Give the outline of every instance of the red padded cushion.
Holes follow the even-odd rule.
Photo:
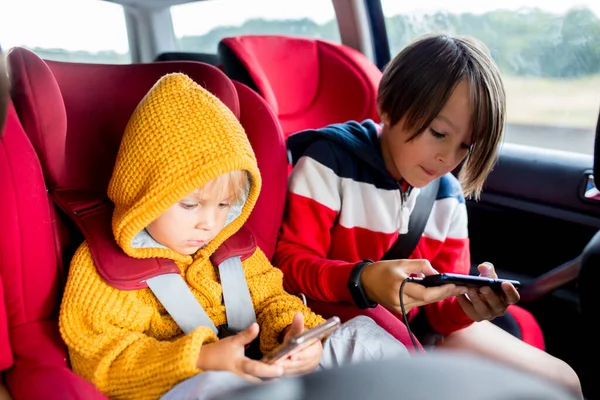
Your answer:
[[[0,281],[0,372],[11,366],[13,362],[13,357],[9,339],[8,329],[8,325],[6,313],[6,306],[4,300],[4,290],[1,278]]]
[[[511,305],[508,307],[508,311],[513,317],[519,326],[521,333],[521,337],[523,341],[541,350],[545,350],[545,343],[542,330],[535,318],[530,312],[519,306],[515,305]]]
[[[66,112],[60,91],[52,73],[45,63],[31,61],[40,59],[27,49],[15,48],[9,52],[8,58],[11,75],[11,87],[14,104],[23,126],[41,160],[45,178],[48,187],[54,187],[61,177],[64,170],[65,134],[67,126],[66,119]]]
[[[57,255],[52,227],[53,223],[50,212],[50,206],[42,173],[38,159],[19,122],[13,107],[9,105],[5,134],[0,140],[0,218],[3,233],[0,237],[0,269],[5,290],[5,297],[9,327],[13,328],[31,321],[53,317],[57,311],[58,301],[59,277]]]
[[[252,90],[246,86],[234,81],[239,97],[241,114],[240,120],[245,129],[256,156],[263,183],[260,195],[255,207],[246,224],[255,236],[260,247],[270,260],[273,256],[283,216],[287,190],[288,165],[285,141],[282,134],[280,125],[272,111],[261,97]]]
[[[2,221],[3,233],[0,237],[0,273],[4,287],[10,342],[15,364],[7,370],[6,381],[14,399],[42,399],[75,398],[105,399],[90,385],[68,369],[66,348],[59,335],[56,317],[60,295],[60,277],[61,267],[55,244],[51,208],[38,158],[17,117],[14,108],[10,102],[4,134],[0,141],[0,202],[0,221]]]
[[[61,89],[67,111],[68,123],[66,156],[67,166],[67,173],[64,180],[60,182],[62,186],[94,190],[105,191],[109,181],[121,138],[131,114],[142,98],[160,77],[170,72],[181,72],[188,75],[218,97],[238,116],[239,110],[237,94],[231,82],[226,79],[221,71],[210,65],[193,62],[164,62],[149,64],[115,65],[75,64],[47,61],[57,80]]]
[[[48,140],[64,141],[65,145],[64,153],[45,153],[42,162],[54,165],[65,164],[65,170],[62,176],[56,180],[56,187],[102,193],[106,191],[122,135],[129,117],[141,99],[158,79],[165,74],[177,71],[185,73],[204,86],[223,101],[240,120],[256,153],[263,181],[262,191],[248,224],[255,236],[258,244],[268,257],[272,256],[283,212],[287,182],[287,160],[282,132],[276,118],[262,98],[243,85],[233,83],[221,70],[206,64],[190,61],[180,61],[145,64],[116,65],[85,64],[44,61],[28,50],[15,48],[9,56],[9,61],[25,74],[35,71],[47,71],[43,66],[47,64],[54,75],[67,112],[68,124],[66,132],[58,129],[43,131]],[[33,103],[28,97],[36,95],[49,85],[37,77],[31,78],[24,76],[21,81],[33,82],[29,90],[15,100]],[[50,114],[38,113],[39,119],[52,118]],[[20,118],[28,118],[30,114],[26,114]],[[44,151],[44,147],[40,146],[38,151]]]
[[[13,98],[20,111],[23,104],[41,104],[36,114],[18,114],[26,126],[32,122],[28,119],[33,115],[43,123],[55,119],[46,103],[62,98],[66,111],[68,124],[61,129],[45,130],[41,132],[45,143],[64,143],[64,151],[50,152],[45,146],[35,145],[45,170],[61,169],[64,173],[56,177],[56,186],[84,190],[104,192],[108,185],[121,138],[131,114],[141,99],[161,76],[173,72],[183,72],[201,84],[218,97],[239,117],[239,104],[236,92],[231,81],[216,67],[201,63],[184,61],[121,65],[88,64],[44,61],[26,48],[14,48],[8,55],[9,66],[20,76],[13,76],[14,84],[29,82],[29,90],[16,90],[20,95]],[[59,86],[49,84],[53,76],[46,74],[46,63]],[[26,130],[33,143],[41,139]],[[33,98],[43,99],[34,102]]]
[[[243,261],[247,259],[255,253],[257,246],[256,240],[250,230],[243,226],[233,235],[220,245],[218,249],[210,256],[211,262],[215,265],[219,265],[226,260],[233,257],[240,257],[241,261]]]
[[[318,128],[328,124],[369,118],[379,121],[376,106],[377,89],[382,75],[380,70],[363,55],[352,48],[327,41],[285,36],[267,35],[247,35],[222,39],[222,42],[234,52],[249,74],[258,90],[277,115],[282,125],[285,136],[303,129]]]
[[[7,376],[8,387],[14,399],[85,400],[107,400],[108,398],[96,389],[92,384],[73,372],[69,367],[63,343],[58,330],[58,324],[56,320],[33,322],[19,327],[11,331],[11,337],[16,357],[15,366],[8,371]]]
[[[55,203],[76,225],[87,241],[96,270],[102,279],[111,286],[121,290],[135,290],[147,288],[146,280],[155,276],[171,273],[180,273],[179,267],[171,260],[161,258],[141,259],[129,257],[118,245],[114,238],[111,224],[114,207],[105,194],[101,193],[57,189],[51,192],[51,197]]]
[[[274,111],[281,115],[288,115],[298,113],[309,107],[317,95],[319,80],[318,46],[316,41],[299,38],[285,38],[274,36],[245,36],[223,40],[231,47],[236,49],[237,54],[247,67],[260,92]],[[295,79],[289,79],[291,75]]]

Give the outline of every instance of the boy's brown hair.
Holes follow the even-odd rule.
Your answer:
[[[465,79],[469,82],[471,94],[472,117],[472,145],[460,171],[459,176],[465,195],[479,197],[485,180],[495,164],[499,145],[502,140],[506,110],[506,97],[500,74],[485,45],[473,38],[453,36],[445,34],[434,34],[420,37],[406,47],[386,66],[379,87],[377,102],[381,112],[388,113],[392,127],[405,116],[405,128],[415,132],[411,140],[421,135],[444,106],[458,83]]]

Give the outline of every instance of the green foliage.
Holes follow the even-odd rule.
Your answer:
[[[396,53],[417,36],[430,32],[445,32],[476,37],[486,44],[499,67],[503,73],[515,76],[529,76],[554,78],[581,77],[600,73],[600,18],[587,8],[573,8],[563,15],[559,15],[536,9],[517,11],[498,10],[479,15],[467,13],[461,14],[436,13],[419,17],[408,15],[397,15],[387,19],[386,23],[392,54]]]
[[[185,36],[179,39],[180,45],[183,50],[205,53],[215,53],[217,50],[217,44],[222,38],[232,36],[254,34],[272,34],[296,36],[323,39],[340,42],[337,23],[333,20],[323,25],[319,25],[308,18],[296,20],[275,20],[253,19],[247,21],[242,25],[237,27],[233,26],[224,26],[216,28],[201,36]]]
[[[423,16],[407,15],[397,15],[385,18],[392,55],[396,53],[417,36],[431,32],[445,32],[476,37],[488,46],[490,52],[504,74],[515,76],[551,78],[570,78],[590,76],[600,73],[600,18],[587,8],[573,8],[562,16],[537,9],[525,9],[518,11],[498,10],[478,15],[470,13],[455,14],[440,12]],[[185,36],[178,39],[181,50],[197,52],[216,53],[218,41],[224,37],[247,34],[280,34],[323,39],[340,42],[337,22],[333,20],[321,25],[307,18],[295,20],[276,20],[252,19],[239,26],[224,26],[216,28],[201,36]],[[46,49],[34,48],[33,50],[45,58],[64,61],[122,63],[130,62],[129,55],[108,51],[92,53],[82,51],[72,52],[60,49]]]

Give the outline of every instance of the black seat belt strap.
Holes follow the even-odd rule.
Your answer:
[[[383,256],[381,260],[404,259],[408,259],[416,247],[423,233],[437,195],[440,183],[440,179],[436,179],[423,188],[421,190],[416,200],[415,206],[409,217],[408,233],[404,234],[400,234],[397,240]]]

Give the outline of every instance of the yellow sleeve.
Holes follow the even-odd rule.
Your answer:
[[[179,336],[176,326],[163,333],[165,338],[178,337],[174,340],[160,340],[146,334],[152,319],[159,312],[156,308],[141,301],[138,296],[140,291],[121,291],[106,284],[96,272],[88,246],[84,243],[78,250],[73,258],[59,316],[60,332],[67,345],[73,370],[94,384],[98,389],[111,398],[126,399],[157,399],[179,382],[200,372],[196,367],[198,357],[202,344],[218,340],[208,327],[200,327],[188,335]]]
[[[311,328],[321,323],[325,320],[305,306],[300,298],[286,292],[283,288],[283,275],[281,271],[272,265],[262,251],[257,248],[256,252],[248,259],[244,261],[246,276],[260,329],[260,343],[261,351],[265,354],[269,352],[279,344],[279,337],[281,333],[292,321],[295,314],[300,311],[304,314],[305,328]]]

